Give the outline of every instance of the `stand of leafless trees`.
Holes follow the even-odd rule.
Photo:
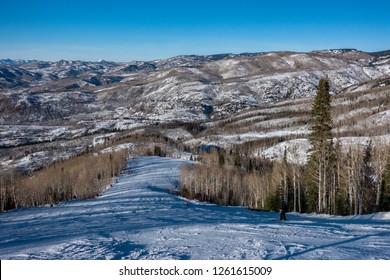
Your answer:
[[[322,190],[321,197],[322,209],[318,209],[318,191],[307,180],[305,176],[307,165],[301,165],[287,160],[287,154],[289,159],[294,158],[295,151],[286,150],[286,154],[279,161],[273,161],[245,156],[238,151],[213,151],[201,154],[196,163],[182,166],[180,176],[180,188],[182,196],[223,205],[243,205],[252,209],[267,210],[278,210],[281,202],[286,201],[289,207],[289,211],[300,212],[316,212],[341,215],[363,214],[381,211],[390,211],[390,146],[384,143],[370,141],[362,145],[352,144],[346,148],[338,144],[336,159],[333,163],[332,172],[329,176],[329,184]]]
[[[280,164],[266,160],[246,157],[240,155],[239,150],[226,152],[214,150],[209,153],[203,153],[198,159],[199,163],[191,165],[183,165],[180,174],[181,193],[186,196],[223,205],[244,205],[254,209],[276,209],[279,204],[279,187],[282,183],[283,177]]]
[[[110,178],[118,175],[120,171],[126,166],[127,150],[122,150],[109,153],[97,154],[86,154],[53,164],[42,170],[34,172],[28,175],[21,175],[11,171],[3,172],[0,176],[0,203],[1,211],[8,210],[14,208],[31,207],[48,204],[54,204],[64,200],[79,199],[86,199],[98,195],[109,182]]]

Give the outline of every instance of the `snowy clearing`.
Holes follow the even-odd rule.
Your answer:
[[[278,213],[251,211],[242,207],[223,207],[192,201],[187,207],[184,199],[171,193],[176,189],[180,164],[187,162],[183,160],[154,157],[143,157],[130,160],[127,168],[120,176],[117,183],[95,199],[69,201],[55,206],[13,210],[7,213],[0,213],[0,259],[181,259],[271,259],[345,259],[349,260],[362,259],[390,259],[390,213],[378,213],[373,215],[340,217],[323,215],[288,213],[289,222],[278,222]]]

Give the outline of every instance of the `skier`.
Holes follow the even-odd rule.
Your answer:
[[[286,214],[287,210],[287,206],[286,202],[283,201],[280,208],[280,221],[287,221]]]

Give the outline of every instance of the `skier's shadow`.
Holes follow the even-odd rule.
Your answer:
[[[373,234],[356,237],[350,239],[324,245],[323,245],[305,250],[300,252],[298,252],[291,254],[287,254],[287,255],[276,258],[273,260],[287,260],[307,253],[312,252],[319,249],[322,249],[330,247],[334,247],[340,245],[354,242],[360,240],[376,236],[390,236],[390,233],[386,232],[383,233]]]

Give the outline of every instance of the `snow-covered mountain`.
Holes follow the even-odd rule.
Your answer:
[[[349,49],[318,51],[308,53],[280,52],[234,55],[230,54],[207,56],[180,56],[168,59],[146,62],[134,61],[129,63],[70,61],[63,60],[55,62],[27,61],[23,63],[6,60],[0,64],[0,78],[1,100],[0,117],[8,120],[23,122],[27,121],[48,120],[72,116],[84,112],[89,115],[94,111],[113,111],[119,107],[123,108],[119,115],[124,118],[138,117],[162,121],[183,120],[204,120],[226,116],[243,109],[253,108],[267,102],[293,98],[314,96],[319,78],[326,76],[330,79],[332,93],[338,93],[342,91],[359,87],[362,83],[390,76],[390,65],[389,52],[369,53]],[[62,106],[70,103],[69,98],[73,104],[64,108]],[[61,105],[56,107],[53,102]]]

